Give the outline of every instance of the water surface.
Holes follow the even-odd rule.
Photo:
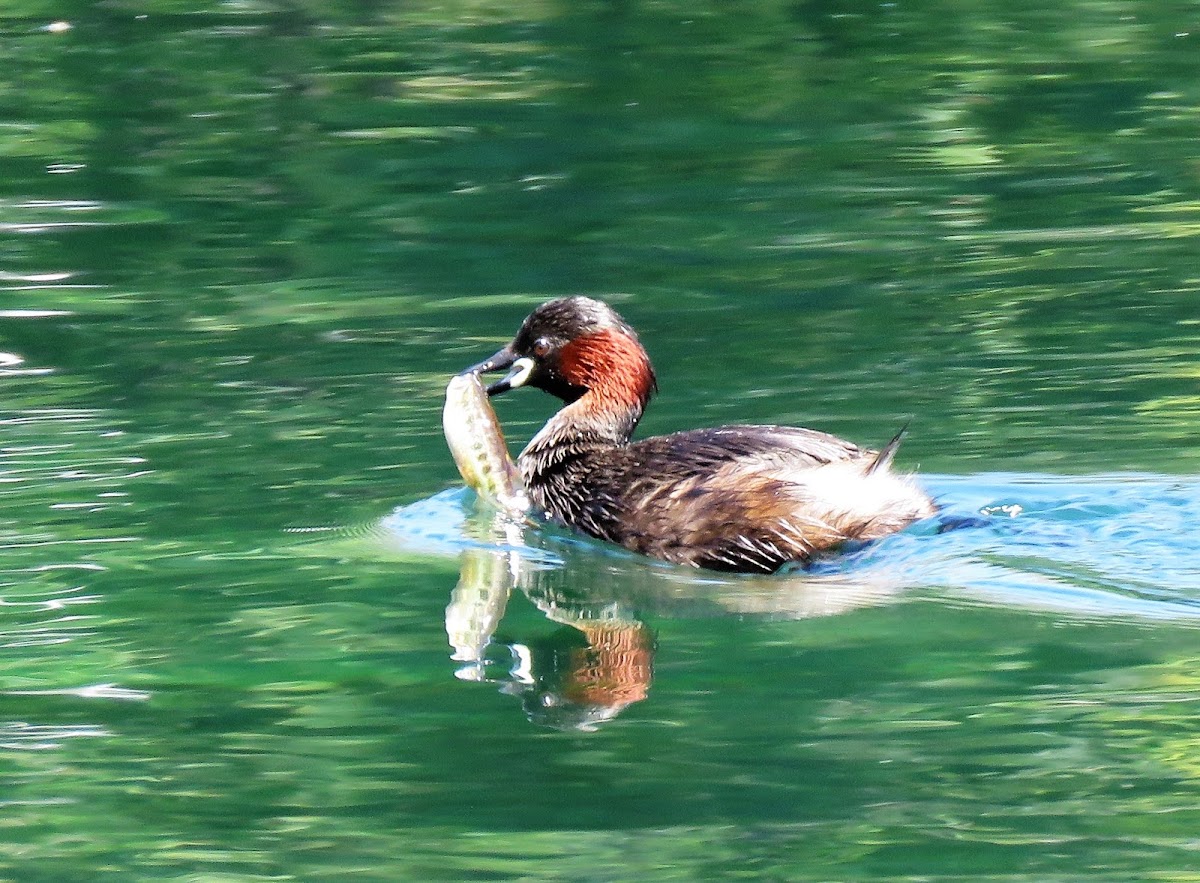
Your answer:
[[[1200,789],[1195,708],[1200,681],[1198,297],[1200,30],[1195,4],[988,4],[373,3],[341,8],[168,3],[0,7],[0,623],[0,876],[23,880],[305,879],[1179,879],[1194,873]],[[495,350],[537,302],[575,291],[608,298],[640,330],[660,377],[643,432],[750,421],[805,424],[876,446],[910,423],[901,456],[952,514],[980,522],[942,535],[926,524],[808,574],[742,579],[668,568],[551,528],[500,532],[459,486],[438,425],[445,377]],[[530,390],[497,403],[514,445],[528,438],[554,406]]]

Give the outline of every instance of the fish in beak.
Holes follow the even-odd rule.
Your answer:
[[[486,391],[489,396],[495,396],[524,385],[528,380],[535,366],[534,359],[527,357],[517,357],[509,345],[485,360],[459,373],[466,375],[476,375],[504,370],[509,371],[504,377],[488,386]]]

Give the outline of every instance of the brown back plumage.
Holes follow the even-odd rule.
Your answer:
[[[535,450],[521,459],[533,499],[554,518],[644,554],[669,561],[720,570],[770,573],[789,562],[803,561],[851,540],[869,540],[884,536],[933,511],[926,499],[906,482],[880,468],[879,455],[829,435],[805,429],[768,426],[728,426],[651,438],[626,445],[585,450],[549,469],[540,469]],[[830,487],[843,487],[845,493],[829,495]]]

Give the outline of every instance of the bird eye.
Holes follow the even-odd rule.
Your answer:
[[[532,348],[535,355],[539,357],[543,357],[549,353],[552,348],[550,341],[544,337],[539,337],[534,343]]]

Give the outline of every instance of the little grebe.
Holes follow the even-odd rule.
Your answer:
[[[815,555],[853,541],[869,541],[889,535],[937,511],[929,496],[889,469],[901,436],[876,453],[815,430],[767,425],[737,425],[680,432],[633,442],[629,441],[657,384],[652,366],[633,329],[607,304],[583,296],[546,302],[526,318],[512,343],[463,374],[508,370],[507,375],[487,388],[491,396],[528,384],[556,396],[566,403],[530,441],[517,460],[533,504],[553,519],[642,554],[677,563],[725,571],[772,572],[791,562],[807,562]]]

